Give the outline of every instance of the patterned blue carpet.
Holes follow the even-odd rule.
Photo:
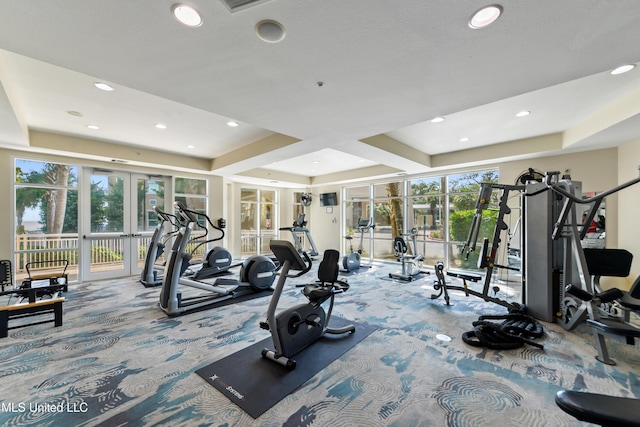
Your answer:
[[[0,425],[75,426],[87,425],[122,426],[343,426],[583,426],[557,408],[553,400],[557,390],[566,388],[640,398],[640,348],[608,339],[611,355],[619,363],[612,367],[596,362],[591,334],[584,324],[575,331],[566,331],[554,324],[544,324],[546,335],[537,341],[544,345],[544,351],[528,346],[513,350],[493,351],[466,345],[460,337],[481,314],[505,314],[505,308],[451,291],[452,306],[446,307],[441,300],[431,300],[433,276],[425,275],[413,282],[396,282],[384,278],[398,267],[391,263],[347,276],[352,289],[336,298],[335,315],[376,326],[377,330],[255,421],[196,374],[196,370],[270,336],[258,324],[264,319],[268,297],[170,319],[157,306],[160,288],[145,288],[133,278],[72,285],[66,296],[63,326],[38,325],[10,331],[9,337],[0,340]],[[289,282],[280,306],[287,307],[300,302],[302,297],[293,285],[314,279],[314,272]],[[497,296],[518,300],[518,288],[503,287]]]

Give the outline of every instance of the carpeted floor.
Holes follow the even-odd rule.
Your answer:
[[[640,348],[608,339],[611,355],[618,363],[615,367],[596,362],[591,333],[584,324],[574,331],[566,331],[554,324],[544,324],[546,335],[537,341],[544,345],[544,351],[528,346],[513,350],[496,351],[468,346],[460,337],[481,314],[505,314],[505,308],[451,291],[452,306],[446,307],[441,300],[431,300],[433,276],[425,275],[411,283],[381,280],[398,267],[391,263],[347,276],[352,289],[336,298],[335,315],[378,327],[376,331],[257,419],[253,419],[194,372],[200,368],[270,336],[259,327],[270,297],[258,299],[169,319],[157,306],[160,288],[145,288],[133,278],[72,285],[66,296],[63,326],[38,325],[10,331],[9,337],[0,340],[0,425],[74,426],[87,425],[122,426],[200,426],[568,426],[583,425],[556,408],[554,394],[564,388],[640,398]],[[316,277],[312,273],[291,281],[282,299],[281,307],[288,307],[303,300],[293,283],[303,283]],[[518,287],[502,287],[497,297],[518,299]]]

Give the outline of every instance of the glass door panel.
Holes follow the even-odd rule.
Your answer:
[[[156,209],[162,212],[173,214],[173,208],[170,206],[166,206],[165,192],[167,187],[165,178],[158,178],[139,175],[135,175],[132,180],[135,208],[135,222],[131,244],[134,246],[130,249],[134,255],[131,274],[136,274],[141,272],[144,266],[147,251],[150,244],[154,232],[159,223],[158,215],[156,213]],[[161,264],[167,261],[163,258],[167,255],[165,251],[156,262]],[[166,233],[174,230],[165,230]],[[169,248],[171,246],[163,242]]]
[[[162,210],[166,209],[165,200],[166,179],[156,178],[123,172],[88,169],[85,174],[85,210],[88,214],[84,215],[82,251],[83,255],[82,264],[83,278],[90,280],[127,276],[141,273],[144,266],[145,256],[154,229],[157,224],[157,216],[154,210],[155,205]]]
[[[122,276],[127,274],[130,270],[130,253],[129,249],[130,227],[124,212],[130,212],[129,193],[129,175],[110,171],[88,170],[86,176],[86,184],[85,188],[89,193],[85,200],[89,202],[88,210],[89,215],[85,216],[85,232],[83,236],[83,268],[89,280]]]

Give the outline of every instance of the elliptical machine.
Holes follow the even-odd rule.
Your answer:
[[[349,242],[350,250],[350,254],[346,255],[342,258],[342,267],[345,272],[350,272],[363,267],[371,268],[371,265],[363,266],[361,264],[361,256],[363,252],[363,244],[364,234],[375,227],[373,223],[373,218],[359,218],[356,228],[360,234],[360,243],[357,252],[354,252],[353,247],[353,236],[345,236],[345,239]]]
[[[177,234],[180,228],[179,220],[176,216],[162,211],[154,205],[154,210],[158,218],[158,223],[150,240],[145,259],[145,263],[141,275],[140,282],[146,287],[158,286],[162,284],[162,275],[165,268],[165,264],[159,264],[158,261],[165,252],[166,247],[171,238]],[[166,227],[169,223],[173,228],[171,232],[166,232]]]
[[[243,261],[240,270],[239,279],[218,278],[213,284],[191,278],[184,277],[185,266],[188,262],[190,255],[185,249],[190,240],[190,234],[197,221],[196,212],[189,209],[180,202],[176,202],[176,206],[185,224],[176,236],[168,261],[160,294],[160,308],[169,316],[179,315],[189,311],[200,310],[216,304],[225,300],[243,297],[253,293],[263,293],[267,295],[275,278],[275,264],[267,257],[259,255],[251,256]],[[203,295],[183,296],[180,286],[188,288],[206,291]]]
[[[307,297],[308,302],[294,306],[282,311],[276,315],[277,306],[287,278],[299,277],[307,273],[312,267],[311,258],[303,252],[304,261],[299,253],[289,241],[281,240],[271,240],[270,247],[281,267],[277,283],[267,310],[267,321],[259,323],[261,328],[270,331],[272,337],[275,350],[263,349],[262,356],[273,361],[291,370],[295,369],[296,363],[292,357],[319,339],[325,334],[343,334],[355,332],[355,326],[351,325],[340,328],[332,328],[328,327],[334,303],[335,294],[345,292],[350,288],[347,282],[337,281],[339,252],[332,249],[326,250],[318,269],[318,281],[304,286],[302,293]],[[327,299],[331,302],[326,313],[322,305]],[[299,271],[295,275],[289,271]]]

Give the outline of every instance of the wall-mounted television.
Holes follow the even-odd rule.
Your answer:
[[[331,193],[321,193],[319,196],[320,202],[320,206],[337,206],[338,204],[338,199],[336,191]]]

